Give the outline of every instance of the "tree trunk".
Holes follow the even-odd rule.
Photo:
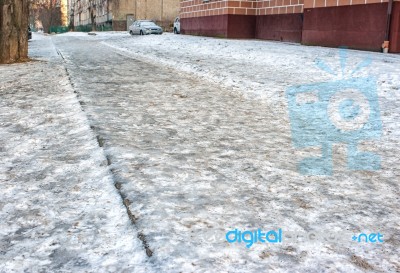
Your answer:
[[[89,13],[90,11],[90,15],[91,23],[92,31],[96,31],[96,24],[95,20],[96,18],[95,9],[93,4],[91,4],[92,6],[90,8]]]
[[[26,60],[28,56],[28,39],[27,35],[29,14],[28,0],[0,0],[0,63],[11,63]]]
[[[95,15],[94,17],[93,13],[91,13],[91,19],[92,31],[96,31],[96,30]]]
[[[52,30],[51,32],[52,29],[51,29],[53,25],[53,16],[54,12],[53,7],[53,0],[50,0],[50,21],[48,29],[48,33],[51,34]]]

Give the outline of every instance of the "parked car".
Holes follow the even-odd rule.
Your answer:
[[[180,32],[180,18],[178,17],[176,17],[174,21],[174,32],[175,34],[179,34]]]
[[[152,21],[146,20],[137,20],[139,21],[135,21],[129,28],[129,33],[132,35],[138,34],[139,35],[158,34],[162,34],[163,33],[163,29]]]
[[[28,32],[27,30],[28,37],[27,35],[28,39],[28,40],[32,39],[32,32],[30,27],[28,25]]]

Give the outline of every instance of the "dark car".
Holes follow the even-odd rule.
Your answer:
[[[32,39],[32,32],[30,27],[28,25],[28,34],[27,32],[28,36],[28,40]]]

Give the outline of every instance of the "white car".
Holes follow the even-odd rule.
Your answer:
[[[176,17],[174,21],[174,32],[175,34],[179,34],[180,32],[180,18],[178,17]]]
[[[158,34],[162,34],[163,32],[162,28],[154,23],[154,22],[147,20],[137,20],[139,21],[135,21],[129,28],[129,33],[132,35],[138,34],[139,35]]]

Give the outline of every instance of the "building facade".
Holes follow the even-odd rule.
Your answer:
[[[71,19],[75,28],[90,26],[94,24],[98,30],[111,28],[114,30],[120,31],[127,30],[130,25],[136,20],[141,20],[145,19],[154,21],[166,28],[170,27],[174,19],[179,13],[179,0],[70,0],[71,4],[70,13]]]
[[[400,52],[400,0],[283,0],[258,0],[254,1],[244,0],[182,0],[180,6],[181,32],[187,34],[234,38],[251,38],[295,42],[311,45],[317,45],[333,47],[344,46],[360,49],[380,51],[385,40],[389,41],[390,52]]]

